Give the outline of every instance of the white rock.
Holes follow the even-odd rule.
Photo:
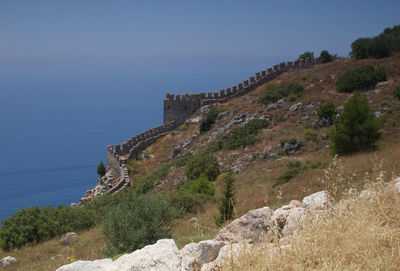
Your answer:
[[[306,209],[302,207],[294,207],[286,218],[286,223],[282,231],[283,235],[289,235],[296,231],[300,230],[302,229],[304,224],[310,217],[310,212]]]
[[[92,261],[79,261],[66,265],[62,266],[55,271],[120,271],[115,266],[112,260],[107,258],[108,259],[104,259]]]
[[[4,258],[0,260],[0,265],[4,267],[5,267],[17,262],[16,258],[15,258],[11,256],[8,256],[4,257]]]
[[[205,264],[214,261],[217,257],[219,255],[220,249],[226,245],[224,242],[212,240],[205,240],[207,241],[202,241],[198,243],[192,243],[188,244],[180,251],[182,255],[182,271],[188,271],[186,270],[192,271],[199,270]]]
[[[212,271],[219,270],[224,266],[228,266],[232,263],[237,266],[240,254],[246,254],[251,253],[251,250],[255,248],[253,244],[243,243],[236,243],[234,244],[229,244],[222,247],[218,256],[215,260],[202,266],[201,271]]]
[[[321,191],[310,195],[303,198],[302,203],[303,207],[312,210],[317,210],[325,208],[328,203],[328,195],[326,191]]]
[[[116,270],[127,271],[140,271],[144,270],[149,271],[166,271],[175,270],[179,271],[181,267],[181,262],[182,258],[180,253],[173,239],[162,239],[158,240],[156,244],[146,246],[139,250],[137,250],[130,254],[124,255],[119,258],[114,262]]]
[[[245,241],[252,243],[258,242],[262,233],[266,232],[267,229],[272,226],[271,219],[273,212],[269,207],[265,207],[253,210],[252,210],[243,216],[235,220],[227,226],[222,229],[215,238],[216,240],[234,243],[236,242]]]

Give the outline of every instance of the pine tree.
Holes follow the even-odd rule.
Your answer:
[[[102,161],[101,161],[97,168],[97,174],[101,177],[103,177],[106,173],[106,168],[103,163]]]
[[[235,191],[233,184],[234,180],[234,173],[232,172],[228,172],[223,178],[225,182],[224,190],[223,191],[223,195],[220,199],[220,204],[219,208],[220,216],[217,218],[215,218],[215,223],[217,227],[219,227],[226,221],[232,219],[233,216]]]
[[[381,137],[380,129],[382,125],[381,121],[377,120],[374,114],[371,110],[368,100],[359,94],[355,94],[352,98],[348,100],[344,106],[344,111],[335,121],[335,126],[330,135],[332,155],[341,154],[347,154],[367,150],[373,149],[376,145],[377,140]]]

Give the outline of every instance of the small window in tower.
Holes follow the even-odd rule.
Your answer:
[[[188,108],[188,105],[184,105],[183,108],[185,110],[189,109]]]

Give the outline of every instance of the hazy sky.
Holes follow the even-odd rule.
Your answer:
[[[279,56],[285,58],[296,56],[307,50],[315,51],[318,56],[321,50],[326,49],[341,56],[348,56],[351,42],[358,37],[371,36],[378,34],[386,27],[400,24],[400,1],[370,1],[366,0],[326,1],[322,0],[292,1],[259,1],[255,0],[237,1],[233,0],[225,1],[186,0],[182,1],[165,0],[161,1],[73,0],[25,0],[0,0],[0,60],[11,59],[117,59],[159,57],[188,58],[221,57],[235,58]]]

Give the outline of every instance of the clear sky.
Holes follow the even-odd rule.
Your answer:
[[[326,49],[341,56],[348,56],[351,42],[357,38],[379,34],[384,28],[400,23],[400,1],[375,1],[365,0],[327,1],[321,0],[293,1],[245,0],[241,1],[205,0],[164,1],[82,0],[0,0],[0,60],[27,59],[102,59],[169,58],[197,58],[212,57],[243,58],[279,56],[285,58],[294,57],[307,50],[315,51],[318,56],[321,50]]]

